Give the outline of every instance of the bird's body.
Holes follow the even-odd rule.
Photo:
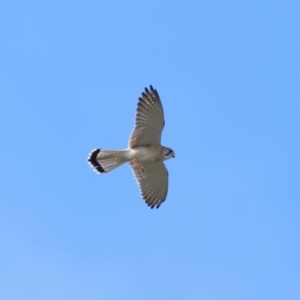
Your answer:
[[[135,160],[141,162],[161,162],[170,158],[172,157],[166,157],[163,152],[163,150],[168,148],[158,145],[145,145],[143,146],[137,146],[131,149],[130,150]]]
[[[124,163],[129,162],[133,170],[135,178],[138,182],[143,197],[148,205],[152,208],[156,206],[158,208],[165,199],[167,195],[168,187],[168,173],[163,161],[176,156],[172,149],[160,145],[161,134],[164,126],[164,118],[162,105],[157,91],[150,85],[150,93],[147,87],[139,100],[136,118],[135,127],[131,135],[129,142],[129,148],[122,150],[112,150],[96,149],[91,152],[88,158],[88,162],[94,167],[95,171],[99,173],[106,173],[118,167]]]

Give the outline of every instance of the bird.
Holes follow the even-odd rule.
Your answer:
[[[134,128],[130,136],[127,149],[121,150],[93,149],[89,154],[87,160],[91,167],[98,173],[107,173],[128,162],[131,167],[135,178],[138,184],[140,192],[145,202],[150,208],[159,207],[166,199],[168,191],[168,170],[163,162],[171,158],[175,158],[175,152],[170,148],[161,145],[161,136],[165,123],[164,116],[164,112],[161,100],[157,90],[150,85],[149,89],[146,87],[139,98],[136,111]]]

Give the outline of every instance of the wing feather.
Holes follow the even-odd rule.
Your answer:
[[[143,145],[160,145],[162,131],[165,123],[164,120],[164,114],[162,104],[158,92],[150,85],[150,92],[146,87],[139,100],[136,113],[135,122],[135,127],[130,137],[129,142],[129,147],[133,147]]]
[[[131,166],[135,177],[137,181],[143,198],[148,206],[152,208],[156,207],[157,208],[164,202],[167,196],[168,190],[168,172],[165,166],[162,162],[143,162],[143,166],[144,170],[137,164]]]

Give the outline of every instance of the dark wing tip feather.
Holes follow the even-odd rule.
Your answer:
[[[162,106],[161,102],[160,97],[156,89],[151,85],[150,84],[150,88],[145,87],[144,92],[142,92],[142,97],[148,99],[150,99],[158,101],[161,107],[162,107]]]
[[[147,203],[146,201],[147,206],[151,208],[152,210],[154,208],[156,204]],[[157,208],[158,208],[158,207],[157,206]]]
[[[154,204],[152,200],[151,202],[149,199],[144,198],[145,201],[148,207],[152,208],[151,209],[155,208],[158,209],[162,203],[163,201],[164,203],[165,199],[159,201],[155,200]]]
[[[148,93],[156,95],[157,94],[157,90],[152,87],[154,86],[150,85],[150,92],[149,90],[146,86],[145,89],[145,93],[148,94]]]
[[[150,89],[151,93],[156,95],[157,97],[158,95],[158,93],[156,89],[152,87],[154,86],[150,85]]]
[[[105,171],[102,167],[97,160],[97,155],[100,153],[101,149],[96,149],[92,151],[89,155],[87,160],[92,167],[93,167],[96,172],[101,173],[105,173]]]
[[[145,98],[148,99],[149,97],[148,98],[149,91],[147,90],[144,91],[146,92],[142,92],[142,98],[145,99]]]

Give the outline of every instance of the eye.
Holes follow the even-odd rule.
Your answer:
[[[164,150],[164,155],[167,156],[171,154],[172,152],[172,150],[167,148],[165,149]]]

